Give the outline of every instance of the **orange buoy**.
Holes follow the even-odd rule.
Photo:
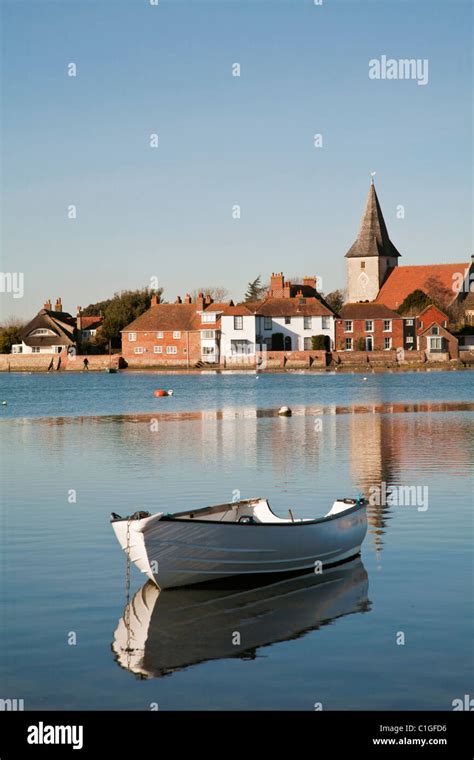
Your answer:
[[[170,390],[166,391],[167,390],[161,389],[156,389],[154,392],[154,396],[157,397],[172,396],[174,391]]]

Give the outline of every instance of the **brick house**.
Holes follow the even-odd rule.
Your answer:
[[[433,361],[438,360],[457,359],[459,355],[458,339],[453,335],[443,326],[433,321],[422,329],[418,336],[418,345],[419,349],[425,352],[429,360]]]
[[[420,350],[419,339],[420,334],[430,325],[434,323],[446,329],[448,328],[449,320],[448,316],[434,304],[430,304],[420,311],[416,309],[411,309],[403,313],[404,331],[404,344],[403,346],[405,350]]]
[[[80,306],[77,307],[76,319],[77,337],[80,342],[92,341],[96,336],[102,325],[103,321],[103,316],[84,316]]]
[[[152,297],[150,308],[122,330],[122,355],[129,364],[142,365],[158,364],[190,367],[200,363],[215,364],[219,362],[220,348],[221,314],[229,303],[214,303],[211,296],[200,294],[194,303],[188,293],[183,302],[179,296],[173,304],[158,304],[156,296]]]
[[[362,303],[348,303],[343,306],[336,321],[335,332],[335,342],[337,350],[346,351],[358,350],[363,351],[388,350],[402,348],[404,344],[404,337],[403,318],[398,313],[393,311],[384,305],[370,302]]]

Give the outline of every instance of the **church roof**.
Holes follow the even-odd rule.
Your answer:
[[[347,258],[379,256],[398,257],[401,255],[390,240],[386,226],[373,182],[370,187],[364,212],[361,221],[357,238],[349,250],[346,254]]]
[[[392,268],[389,272],[376,298],[376,303],[382,303],[392,309],[398,309],[409,294],[416,290],[421,290],[427,294],[427,282],[431,280],[439,283],[439,289],[452,292],[452,301],[457,297],[457,293],[453,288],[454,278],[468,269],[469,264],[464,262],[455,264],[439,264],[404,266]]]

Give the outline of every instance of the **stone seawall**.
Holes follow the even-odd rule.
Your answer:
[[[450,359],[448,355],[429,357],[422,351],[411,351],[398,354],[394,351],[355,352],[295,351],[290,352],[278,351],[269,351],[255,356],[246,357],[238,356],[224,359],[220,365],[204,365],[187,367],[187,363],[180,361],[174,363],[146,360],[126,361],[120,355],[88,355],[88,371],[103,371],[109,367],[123,369],[166,372],[167,371],[196,372],[209,370],[224,371],[241,370],[278,371],[296,370],[349,372],[356,371],[394,369],[446,369],[474,367],[474,351],[461,351],[458,359]],[[53,358],[53,371],[84,371],[84,356],[65,357],[61,354],[49,355],[21,354],[0,354],[0,372],[46,372]]]

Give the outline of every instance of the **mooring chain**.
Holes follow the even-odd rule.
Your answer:
[[[130,595],[131,573],[130,548],[130,518],[127,521],[126,546],[126,601],[124,618],[127,634],[126,649],[128,662],[128,666],[130,666],[130,659],[131,651],[130,642],[131,637],[130,628]]]

